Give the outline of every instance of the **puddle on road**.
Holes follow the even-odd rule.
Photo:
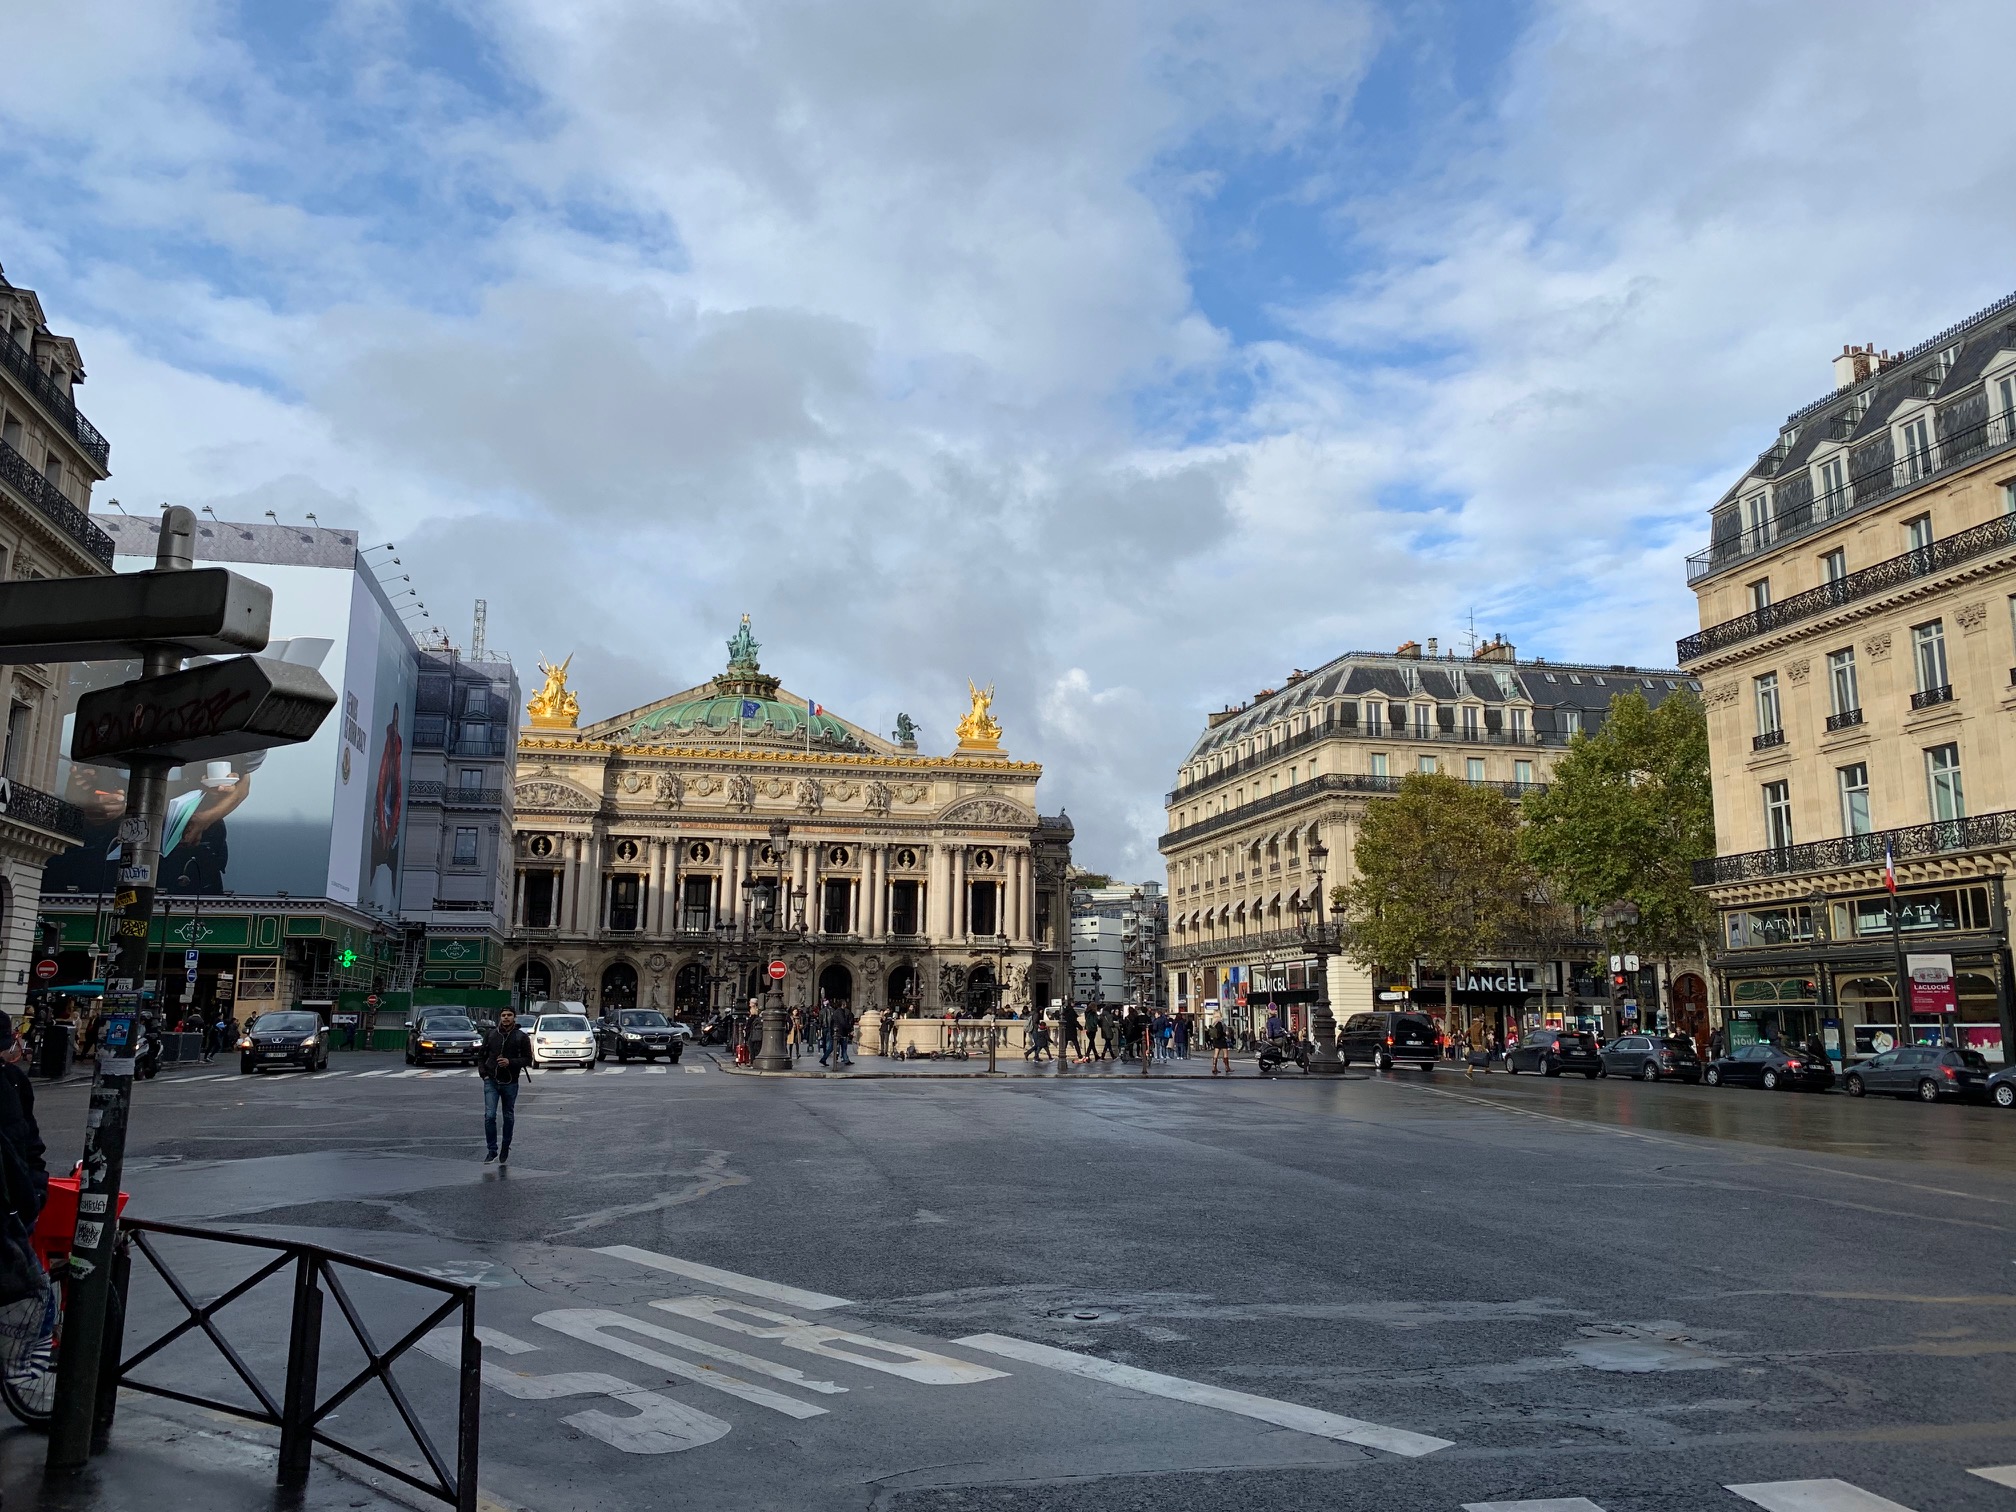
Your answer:
[[[1684,1335],[1627,1333],[1621,1331],[1600,1333],[1565,1345],[1566,1352],[1588,1368],[1617,1373],[1655,1373],[1726,1368],[1729,1362],[1694,1343]]]

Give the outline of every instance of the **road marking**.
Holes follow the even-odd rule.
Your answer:
[[[728,1299],[700,1296],[650,1302],[651,1306],[721,1328],[779,1342],[791,1348],[932,1385],[962,1385],[1003,1378],[1008,1373],[960,1359],[819,1324]]]
[[[1911,1512],[1911,1509],[1837,1479],[1818,1479],[1726,1486],[1727,1490],[1771,1512]]]
[[[741,1294],[761,1297],[803,1310],[820,1311],[853,1306],[848,1299],[804,1290],[627,1245],[596,1248],[596,1253],[618,1258]]]
[[[2016,1465],[1999,1466],[1970,1469],[1967,1473],[2006,1487],[2016,1488]]]
[[[812,1378],[793,1367],[786,1366],[647,1321],[636,1320],[607,1310],[582,1309],[540,1315],[537,1320],[550,1327],[561,1328],[553,1319],[561,1317],[577,1318],[598,1331],[590,1341],[607,1345],[599,1329],[622,1328],[694,1354],[720,1360],[825,1396],[845,1394],[848,1388],[831,1381]],[[646,1363],[656,1363],[656,1357],[646,1360],[643,1355],[632,1355]],[[565,1329],[573,1337],[586,1337],[570,1328]]]
[[[621,1329],[641,1331],[649,1327],[616,1312],[603,1309],[561,1309],[535,1315],[534,1321],[541,1325],[732,1396],[797,1419],[826,1415],[826,1409],[741,1380],[712,1367],[703,1367],[623,1338],[611,1336],[606,1330]]]
[[[595,1372],[569,1372],[540,1376],[521,1373],[484,1358],[480,1369],[483,1384],[520,1400],[539,1401],[578,1395],[603,1395],[632,1410],[634,1417],[619,1417],[593,1410],[568,1415],[564,1421],[626,1453],[646,1454],[678,1452],[718,1440],[733,1430],[728,1422],[613,1376]],[[460,1368],[460,1342],[454,1329],[444,1328],[423,1338],[416,1347],[445,1364]],[[480,1325],[476,1331],[487,1353],[524,1354],[539,1348]]]
[[[1214,1408],[1307,1433],[1411,1457],[1422,1456],[1452,1445],[1451,1441],[1141,1369],[1016,1338],[988,1333],[952,1341],[955,1345],[985,1351],[1143,1393]]]
[[[387,1073],[395,1078],[402,1079],[421,1077],[428,1075],[426,1071],[418,1069],[410,1069]]]
[[[356,1073],[359,1078],[374,1077],[381,1077],[399,1074],[391,1070],[384,1069]]]
[[[688,1066],[682,1068],[687,1074],[706,1074],[705,1068],[694,1066]],[[663,1068],[652,1068],[662,1072]]]
[[[1585,1497],[1530,1500],[1482,1502],[1463,1504],[1462,1512],[1604,1512],[1603,1508]]]

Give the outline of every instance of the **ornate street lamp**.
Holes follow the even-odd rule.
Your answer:
[[[1324,872],[1328,854],[1327,848],[1318,841],[1312,841],[1304,853],[1315,878],[1315,924],[1312,932],[1307,922],[1307,908],[1304,909],[1304,939],[1316,958],[1319,981],[1318,996],[1312,1011],[1313,1036],[1316,1046],[1309,1068],[1311,1074],[1340,1074],[1343,1068],[1336,1041],[1336,1025],[1328,993],[1328,959],[1333,952],[1331,937],[1323,916],[1324,892]]]
[[[769,826],[771,848],[777,867],[774,900],[766,936],[779,948],[802,932],[803,889],[787,889],[786,870],[788,862],[789,825],[780,819]],[[762,1048],[756,1062],[757,1069],[764,1071],[788,1071],[791,1064],[782,982],[773,982],[766,988],[762,1013]],[[782,913],[783,901],[788,895],[798,904],[797,929],[786,928]]]

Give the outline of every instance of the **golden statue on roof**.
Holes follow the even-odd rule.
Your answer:
[[[533,728],[570,729],[576,728],[579,712],[577,696],[566,687],[566,678],[572,654],[556,667],[540,659],[538,665],[546,680],[544,686],[532,696],[526,707]]]
[[[992,684],[983,692],[969,678],[969,690],[972,702],[968,713],[958,721],[956,728],[959,750],[999,752],[1003,728],[991,716],[989,711],[995,690]]]

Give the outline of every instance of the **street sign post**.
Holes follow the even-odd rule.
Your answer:
[[[782,981],[788,974],[786,963],[781,960],[774,960],[769,963],[768,974],[773,981]]]
[[[71,746],[72,761],[151,758],[177,765],[305,741],[312,736],[337,700],[334,692],[316,670],[260,657],[244,656],[90,692],[78,700]]]
[[[10,582],[0,601],[0,664],[123,659],[158,652],[177,658],[200,655],[231,655],[264,649],[270,637],[271,588],[222,568],[173,567],[160,564],[153,571],[83,578],[36,578]]]
[[[119,1225],[104,1218],[117,1211],[143,997],[134,987],[147,979],[155,872],[159,868],[168,770],[182,761],[306,740],[335,701],[318,675],[236,654],[265,649],[271,621],[271,589],[220,568],[195,569],[196,516],[187,507],[164,509],[153,571],[99,578],[23,580],[0,596],[0,664],[141,657],[141,679],[80,699],[72,757],[129,766],[127,811],[121,818],[118,914],[106,974],[104,1031],[90,1094],[76,1222],[67,1267],[68,1289],[49,1435],[48,1466],[61,1472],[82,1468],[91,1454]],[[189,655],[225,655],[236,659],[184,673],[180,664]]]

